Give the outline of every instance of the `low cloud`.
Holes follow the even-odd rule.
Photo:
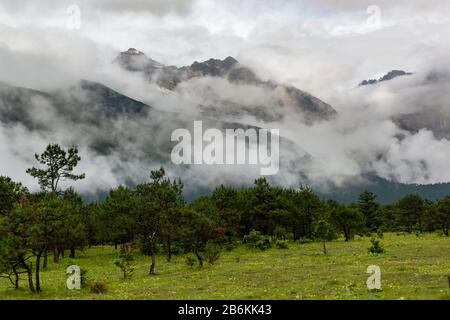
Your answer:
[[[280,129],[282,136],[293,141],[315,159],[314,164],[298,164],[307,177],[299,177],[295,168],[273,179],[280,184],[296,186],[304,181],[325,189],[332,185],[342,186],[371,175],[406,183],[433,183],[450,181],[446,168],[450,147],[448,140],[426,129],[408,133],[392,119],[397,115],[432,110],[449,112],[449,72],[448,55],[450,40],[446,34],[450,23],[441,11],[441,1],[403,1],[397,2],[379,1],[384,23],[377,29],[366,29],[368,2],[323,0],[311,2],[283,1],[269,2],[237,0],[225,3],[209,1],[75,1],[82,10],[82,28],[77,31],[67,29],[65,24],[69,2],[55,2],[6,1],[0,4],[0,16],[3,22],[0,26],[0,81],[13,85],[53,92],[74,86],[82,79],[97,81],[159,110],[194,118],[201,114],[203,105],[218,105],[224,100],[256,109],[261,108],[271,111],[274,94],[255,86],[237,86],[221,79],[193,79],[180,85],[175,91],[167,93],[138,74],[128,73],[110,64],[120,50],[136,47],[162,63],[181,66],[211,58],[222,58],[231,55],[254,70],[260,78],[293,85],[314,95],[331,104],[341,115],[335,120],[310,126],[302,124],[302,116],[286,110],[274,110],[285,114],[285,118],[269,121],[245,113],[237,116],[224,115],[223,121],[236,121],[266,128]],[[46,112],[33,112],[34,121],[53,129],[36,133],[21,125],[1,124],[0,129],[1,172],[36,188],[36,183],[25,174],[34,153],[39,152],[51,141],[67,145],[78,143],[83,159],[80,169],[89,177],[78,184],[83,192],[94,192],[120,184],[146,180],[150,169],[158,167],[161,163],[144,161],[146,144],[151,143],[149,128],[157,122],[164,127],[166,119],[117,119],[103,126],[91,127],[63,119],[58,112],[58,107],[37,99],[29,108]],[[183,175],[190,184],[205,187],[222,182],[250,181],[259,174],[244,168],[193,167],[189,170],[173,167],[168,170],[172,176]],[[88,148],[92,137],[114,137],[124,150],[100,155]],[[402,69],[415,74],[373,86],[356,87],[361,80],[379,77],[393,69]]]

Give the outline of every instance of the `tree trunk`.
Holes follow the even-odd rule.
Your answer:
[[[348,242],[350,237],[349,230],[348,232],[347,228],[344,228],[343,230],[346,243],[347,242]]]
[[[298,240],[297,232],[295,231],[297,231],[295,225],[292,230],[293,234],[293,238],[294,242]]]
[[[43,269],[45,270],[47,269],[48,259],[48,252],[49,251],[45,250],[43,260]]]
[[[28,279],[29,287],[29,288],[31,292],[35,292],[35,288],[33,282],[32,265],[31,263],[29,267],[26,263],[23,262],[22,264],[23,266],[26,270]]]
[[[71,247],[70,249],[70,253],[69,257],[71,258],[75,258],[75,247]]]
[[[53,250],[53,259],[54,263],[58,263],[59,261],[59,251],[57,247],[55,246]]]
[[[156,259],[155,255],[154,250],[152,250],[151,255],[151,264],[150,268],[149,275],[154,275],[155,273],[155,269]]]
[[[18,274],[15,274],[15,283],[14,285],[15,289],[19,289],[19,278]]]
[[[16,268],[16,266],[13,266],[14,279],[14,288],[17,289],[19,288],[19,274]]]
[[[197,250],[195,250],[195,254],[198,260],[200,268],[204,267],[203,266],[203,257],[199,254]]]
[[[167,249],[165,250],[167,250],[167,254],[166,256],[167,262],[170,262],[171,260],[172,255],[171,246],[171,238],[169,234],[167,237],[166,245]]]
[[[114,249],[117,250],[117,243],[114,243]]]
[[[151,258],[151,263],[149,273],[149,275],[154,275],[155,273],[156,257],[155,240],[156,232],[153,232],[153,234],[148,236],[149,242],[149,251]]]
[[[323,245],[323,249],[324,255],[327,255],[326,244],[324,240]]]
[[[36,257],[35,275],[35,284],[36,292],[40,292],[42,291],[40,285],[40,261],[42,253],[39,253]]]

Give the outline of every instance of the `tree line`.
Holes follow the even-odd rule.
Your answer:
[[[355,203],[345,204],[319,198],[310,187],[284,188],[270,185],[265,178],[256,179],[252,187],[234,188],[220,185],[210,194],[188,203],[183,199],[183,184],[180,179],[170,180],[163,168],[149,172],[149,180],[134,187],[120,186],[111,190],[102,202],[86,204],[73,188],[62,190],[59,184],[65,180],[78,180],[86,178],[84,174],[75,174],[74,170],[81,159],[76,148],[66,150],[53,143],[40,155],[34,155],[40,166],[28,169],[27,173],[36,178],[41,186],[41,191],[33,193],[21,184],[7,177],[0,177],[0,276],[8,279],[16,289],[23,274],[32,292],[41,292],[40,271],[46,268],[50,256],[56,264],[65,253],[74,258],[77,250],[96,245],[109,245],[124,248],[131,244],[137,246],[141,253],[149,257],[148,274],[155,274],[158,254],[162,253],[169,262],[173,255],[192,253],[201,267],[210,248],[231,248],[240,243],[252,243],[261,250],[270,245],[268,238],[273,239],[282,246],[284,241],[320,241],[326,254],[326,242],[342,237],[348,242],[356,235],[399,231],[419,234],[423,232],[441,232],[444,236],[449,236],[450,214],[450,195],[438,201],[425,200],[418,195],[405,196],[395,203],[384,205],[377,202],[376,195],[367,191],[362,193]]]

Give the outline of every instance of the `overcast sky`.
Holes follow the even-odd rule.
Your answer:
[[[444,55],[448,46],[449,14],[450,2],[444,0],[412,1],[316,0],[312,1],[276,0],[229,0],[225,1],[203,0],[77,0],[1,0],[0,5],[0,49],[28,56],[27,59],[66,61],[69,65],[59,67],[61,73],[67,74],[71,68],[80,73],[91,70],[93,65],[110,62],[118,52],[133,47],[140,49],[156,60],[169,64],[180,65],[190,64],[195,60],[205,60],[212,57],[223,58],[230,55],[245,63],[255,67],[262,77],[290,82],[326,99],[334,94],[330,89],[335,90],[351,85],[365,77],[376,76],[395,67],[414,71],[429,63],[432,55]],[[68,29],[78,13],[72,9],[75,4],[80,10],[80,30]],[[31,67],[29,81],[35,78]]]

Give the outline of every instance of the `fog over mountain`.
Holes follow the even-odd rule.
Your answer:
[[[251,183],[259,174],[258,168],[250,166],[175,166],[170,162],[171,132],[177,128],[192,128],[194,120],[203,120],[211,127],[222,129],[244,127],[279,129],[282,140],[280,173],[270,178],[273,183],[293,187],[308,183],[324,194],[334,193],[337,188],[359,191],[369,185],[397,184],[426,185],[449,182],[450,132],[449,106],[450,68],[448,53],[450,48],[448,2],[431,1],[433,6],[421,1],[379,1],[377,8],[364,1],[288,1],[215,1],[209,0],[187,1],[50,1],[4,0],[0,5],[0,174],[10,176],[36,189],[37,185],[24,171],[33,164],[33,154],[42,151],[49,142],[57,142],[65,146],[76,145],[82,157],[80,168],[88,177],[76,185],[83,194],[94,195],[119,184],[132,184],[146,180],[151,169],[164,165],[172,176],[181,176],[189,193],[198,193],[220,183],[239,185]],[[357,86],[365,79],[373,85]]]

